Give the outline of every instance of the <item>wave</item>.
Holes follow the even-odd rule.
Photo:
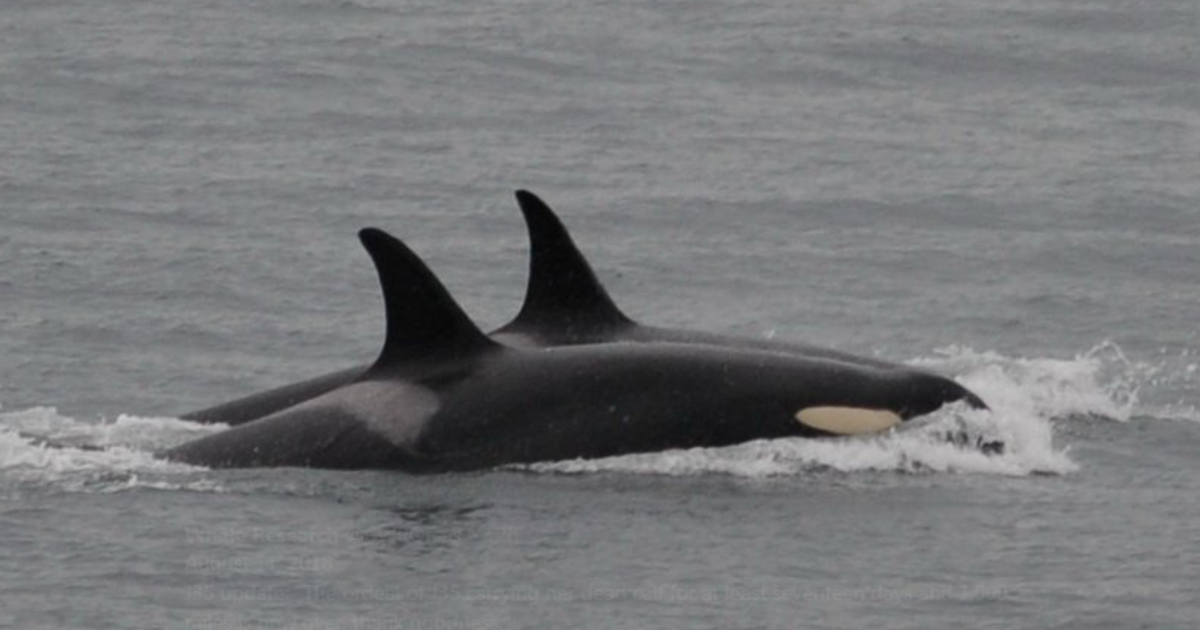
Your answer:
[[[137,488],[219,491],[221,486],[208,479],[197,479],[194,474],[202,469],[156,458],[153,452],[163,447],[220,430],[224,426],[206,426],[171,418],[158,418],[123,415],[111,421],[84,421],[61,415],[52,407],[36,407],[20,411],[0,413],[0,487],[15,483],[25,487],[50,486],[60,490],[113,492]]]
[[[815,471],[992,474],[1001,475],[1068,474],[1079,468],[1069,455],[1069,445],[1055,445],[1055,425],[1084,418],[1128,422],[1147,416],[1197,418],[1194,406],[1146,406],[1139,401],[1142,389],[1173,378],[1194,376],[1195,369],[1131,362],[1116,344],[1105,342],[1072,359],[1008,357],[1000,353],[952,345],[909,363],[953,376],[985,398],[992,411],[971,410],[964,405],[954,405],[880,436],[821,440],[791,439],[762,440],[729,447],[703,448],[517,466],[530,472],[579,474],[605,472],[668,475],[724,474],[752,478],[804,475]],[[114,420],[86,421],[61,415],[52,407],[39,407],[0,414],[0,483],[47,484],[66,490],[107,491],[146,488],[222,491],[222,485],[201,474],[205,469],[155,459],[153,451],[225,429],[224,425],[202,425],[177,419],[121,415]],[[1004,451],[992,454],[978,445],[1002,441]]]

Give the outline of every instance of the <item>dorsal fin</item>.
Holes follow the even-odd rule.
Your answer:
[[[422,260],[398,239],[377,228],[367,228],[360,231],[359,238],[373,260],[377,269],[385,303],[386,319],[386,339],[381,353],[369,371],[375,371],[416,358],[474,353],[497,346],[474,324]]]
[[[539,197],[525,190],[519,190],[515,194],[528,228],[531,252],[529,277],[525,299],[520,313],[506,328],[535,327],[539,329],[556,328],[563,331],[582,332],[582,328],[608,327],[633,323],[614,303],[556,215]]]

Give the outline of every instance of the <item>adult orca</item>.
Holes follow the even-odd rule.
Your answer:
[[[715,334],[688,330],[645,326],[628,317],[614,302],[554,211],[533,193],[519,189],[515,194],[526,223],[530,242],[529,276],[524,302],[517,316],[509,323],[489,334],[492,339],[506,345],[522,347],[543,347],[616,342],[671,342],[768,351],[891,369],[900,368],[899,364],[804,344]],[[365,374],[370,365],[360,365],[237,399],[211,407],[181,415],[183,419],[206,423],[223,423],[235,426],[254,420],[313,398],[354,381]],[[974,407],[987,407],[976,395],[967,392],[967,400]]]
[[[554,211],[538,197],[529,191],[518,190],[516,196],[528,228],[530,243],[530,267],[526,296],[520,312],[512,322],[495,331],[492,336],[510,343],[524,342],[533,345],[558,345],[623,341],[634,342],[671,342],[768,351],[885,368],[899,368],[900,364],[806,344],[643,325],[626,315],[614,302]]]
[[[478,329],[419,258],[401,242],[379,230],[367,228],[359,236],[377,268],[386,310],[386,340],[376,361],[350,383],[275,414],[178,446],[160,454],[169,460],[220,468],[293,466],[341,469],[380,468],[418,473],[475,470],[508,464],[596,457],[679,448],[728,445],[756,439],[792,436],[814,437],[877,432],[971,396],[963,387],[948,379],[917,370],[851,363],[768,351],[669,342],[611,343],[532,348],[506,347]]]

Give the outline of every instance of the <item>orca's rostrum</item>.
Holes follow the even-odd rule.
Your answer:
[[[359,233],[378,270],[387,314],[386,339],[377,361],[347,383],[284,410],[163,452],[171,460],[212,467],[296,466],[347,469],[384,468],[417,473],[482,469],[507,464],[596,457],[679,448],[728,445],[756,439],[793,436],[814,437],[877,432],[959,400],[975,403],[979,399],[952,380],[923,371],[873,362],[865,363],[716,344],[669,341],[619,342],[529,348],[507,346],[479,331],[424,263],[400,241],[375,228]]]

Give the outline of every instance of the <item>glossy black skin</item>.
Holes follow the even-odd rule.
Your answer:
[[[651,343],[675,343],[755,350],[803,357],[831,359],[847,363],[895,369],[899,364],[801,344],[721,335],[684,330],[643,326],[633,322],[565,330],[558,330],[515,322],[489,334],[494,340],[510,347],[531,348],[626,342]],[[270,415],[354,382],[365,374],[370,365],[365,364],[258,393],[180,416],[184,419],[203,423],[222,423],[236,426]],[[967,396],[972,406],[982,408],[984,403],[968,391]]]
[[[387,319],[387,335],[378,360],[354,382],[277,413],[163,452],[171,460],[213,467],[298,466],[330,468],[390,468],[417,473],[482,469],[506,464],[602,456],[700,446],[718,446],[765,438],[822,435],[795,420],[798,411],[814,406],[838,406],[892,411],[904,419],[934,411],[946,403],[970,398],[968,392],[950,379],[914,370],[711,345],[650,342],[590,344],[536,349],[506,348],[478,330],[433,274],[401,241],[370,228],[359,234],[379,272]]]
[[[847,363],[890,369],[903,368],[899,364],[803,344],[721,335],[695,331],[644,326],[627,317],[614,303],[556,215],[541,199],[526,191],[518,191],[516,195],[528,227],[531,246],[530,273],[526,296],[521,312],[513,321],[490,334],[493,340],[509,346],[531,348],[621,342],[698,344],[735,349],[751,349],[803,357],[831,359]],[[236,426],[274,413],[354,382],[366,373],[370,365],[361,365],[238,399],[202,410],[183,414],[180,418],[208,423],[224,423]],[[967,392],[963,395],[973,407],[986,408],[985,404],[974,394]]]
[[[599,457],[679,448],[723,446],[754,440],[794,436],[821,438],[824,434],[799,424],[794,414],[807,407],[831,405],[893,410],[906,419],[932,412],[962,397],[964,389],[948,379],[905,371],[888,371],[827,361],[692,345],[641,343],[550,349],[534,353],[498,353],[477,366],[471,377],[444,399],[446,403],[421,434],[416,450],[444,469],[465,470],[511,463]]]
[[[509,464],[597,457],[680,448],[731,445],[755,439],[825,435],[798,423],[794,414],[807,407],[829,405],[893,410],[905,419],[931,412],[966,395],[954,381],[916,371],[887,369],[765,352],[671,343],[616,343],[532,350],[495,347],[458,359],[372,371],[359,383],[257,421],[183,445],[164,454],[172,460],[212,467],[298,466],[345,469],[382,468],[417,473],[476,470]],[[436,409],[414,413],[413,387],[420,387],[436,397]]]

